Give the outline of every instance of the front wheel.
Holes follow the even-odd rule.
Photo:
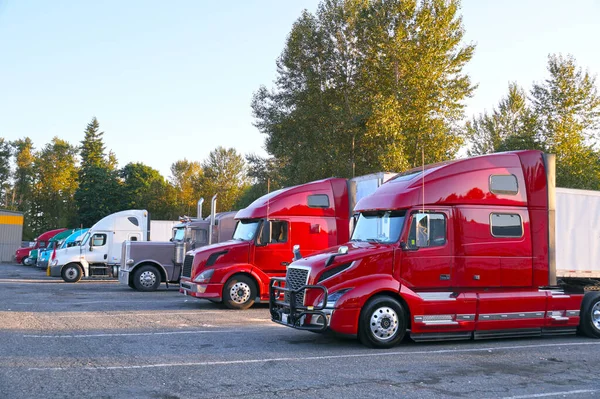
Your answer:
[[[146,265],[139,268],[135,271],[133,278],[133,283],[136,290],[141,291],[153,291],[157,290],[160,285],[161,281],[161,277],[156,267],[150,265]]]
[[[257,293],[256,284],[252,278],[242,275],[238,275],[230,278],[225,285],[223,295],[224,304],[229,308],[243,310],[250,308],[254,304]]]
[[[28,265],[29,257],[25,256],[27,257],[22,258],[21,264],[24,265]]]
[[[75,283],[81,280],[83,274],[81,267],[77,264],[74,263],[65,265],[61,271],[61,275],[64,281],[68,283]]]
[[[582,302],[580,320],[580,332],[591,338],[600,338],[600,293],[594,293],[587,293]]]
[[[389,348],[394,346],[402,340],[405,334],[407,326],[405,313],[403,308],[399,301],[392,297],[385,295],[373,298],[366,304],[361,313],[359,320],[359,338],[362,343],[367,346],[377,348]]]

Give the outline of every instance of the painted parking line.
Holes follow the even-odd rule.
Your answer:
[[[585,390],[578,390],[558,392],[554,392],[535,394],[504,397],[500,399],[520,399],[539,398],[557,396],[578,395],[583,394],[587,394],[591,393],[600,392],[600,390],[596,389],[589,389]]]
[[[23,335],[24,338],[82,338],[105,337],[113,337],[144,336],[155,336],[166,335],[189,334],[219,333],[225,333],[238,332],[235,330],[188,330],[184,331],[157,332],[135,333],[111,333],[89,334],[74,334],[66,335],[68,334],[56,335]],[[210,325],[203,325],[199,327],[209,328],[214,327]]]
[[[457,349],[448,349],[425,351],[401,351],[385,352],[375,351],[367,353],[340,355],[311,356],[303,357],[286,357],[253,359],[218,361],[167,363],[136,365],[108,366],[89,366],[85,367],[73,366],[79,370],[118,370],[141,369],[149,369],[179,367],[196,367],[230,365],[239,365],[272,362],[299,362],[325,360],[332,360],[362,358],[376,358],[394,356],[444,354],[453,354],[518,350],[563,347],[588,346],[599,346],[600,342],[582,342],[578,343],[546,344],[475,348]],[[32,367],[27,369],[29,371],[63,371],[72,370],[72,367]]]

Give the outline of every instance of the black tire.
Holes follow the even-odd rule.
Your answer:
[[[394,298],[386,295],[371,298],[362,309],[359,320],[359,329],[358,333],[361,343],[368,347],[379,348],[389,348],[394,346],[401,342],[405,335],[407,326],[406,314],[400,302]]]
[[[160,273],[156,267],[151,265],[144,265],[139,268],[134,272],[133,279],[133,285],[136,290],[145,292],[156,291],[160,285],[161,281],[161,277]]]
[[[75,283],[80,281],[83,275],[82,269],[80,265],[75,263],[71,263],[64,266],[61,271],[61,276],[65,282],[70,283]]]
[[[129,280],[128,285],[131,289],[135,289],[135,287],[132,280],[130,278],[130,282]]]
[[[255,299],[257,295],[257,290],[255,281],[250,277],[243,275],[235,275],[230,278],[225,285],[223,293],[223,301],[226,306],[231,309],[244,310],[250,308],[255,303]]]
[[[585,295],[581,305],[580,322],[579,328],[580,332],[589,337],[594,338],[600,338],[600,292],[587,292]]]
[[[26,261],[29,257],[27,256],[23,258],[22,259],[21,264],[25,266],[26,266]]]

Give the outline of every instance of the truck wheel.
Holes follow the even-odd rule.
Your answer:
[[[252,278],[242,275],[238,275],[230,278],[225,285],[223,296],[224,302],[227,307],[233,309],[245,310],[249,308],[254,304],[257,293],[256,285]]]
[[[27,265],[28,260],[29,258],[27,257],[23,257],[25,258],[22,258],[21,264],[23,265]]]
[[[600,293],[586,293],[582,302],[580,320],[580,331],[585,335],[592,338],[600,338]]]
[[[64,281],[68,283],[75,283],[81,280],[82,276],[82,269],[78,264],[72,263],[68,264],[62,268],[61,275]]]
[[[133,279],[133,283],[136,290],[143,291],[155,291],[160,286],[161,280],[160,274],[156,268],[156,267],[150,265],[146,265],[137,269],[134,274]]]
[[[395,299],[389,296],[379,296],[372,299],[366,304],[361,313],[359,320],[359,338],[362,343],[367,346],[377,348],[389,348],[399,343],[404,337],[406,330],[406,319],[404,310],[401,304]]]

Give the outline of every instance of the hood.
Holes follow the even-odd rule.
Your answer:
[[[224,264],[241,263],[249,263],[250,246],[252,242],[248,241],[230,240],[227,241],[206,246],[187,252],[186,255],[190,255],[194,256],[192,271],[192,278],[197,274],[199,269],[212,266],[217,267]]]
[[[61,248],[56,250],[56,252],[54,260],[57,260],[57,265],[63,265],[71,261],[78,259],[81,253],[81,246],[73,246],[71,247]]]
[[[338,250],[341,246],[332,247],[320,252],[294,262],[289,265],[289,268],[297,267],[310,267],[310,273],[308,284],[323,284],[329,289],[336,285],[347,282],[355,277],[366,275],[366,272],[358,269],[369,268],[368,274],[387,273],[392,272],[394,250],[397,246],[395,243],[391,244],[383,244],[351,241],[343,245],[348,247],[347,254],[339,254]],[[342,271],[344,276],[341,276]]]

